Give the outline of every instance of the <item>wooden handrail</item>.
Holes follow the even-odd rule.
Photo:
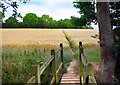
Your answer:
[[[35,83],[36,81],[36,79],[34,75],[33,77],[32,77],[28,80],[26,85],[30,84],[31,85]]]
[[[79,42],[79,54],[80,68],[80,84],[82,85],[82,83],[86,84],[91,83],[95,83],[93,84],[97,85],[94,75],[94,68],[92,64],[88,62],[84,54],[84,51],[82,46],[82,42]],[[82,80],[83,77],[83,82]]]
[[[50,69],[52,66],[52,75],[53,77],[50,84],[59,83],[59,82],[61,78],[59,77],[61,77],[60,72],[63,73],[64,68],[63,53],[63,45],[61,42],[60,47],[55,53],[55,50],[51,50],[51,55],[49,59],[40,67],[39,63],[37,66],[37,72],[36,77],[34,76],[29,79],[27,83],[27,84],[30,83],[38,83],[40,85],[42,83],[46,83],[49,75],[50,73]],[[56,64],[55,59],[56,53],[57,55],[60,51],[61,61],[61,63],[58,69],[56,71]],[[43,79],[41,81],[41,75],[44,71],[45,73],[45,75]]]

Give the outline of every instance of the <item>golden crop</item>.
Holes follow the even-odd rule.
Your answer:
[[[64,30],[60,29],[2,29],[2,47],[6,47],[6,46],[10,48],[17,48],[15,47],[22,48],[27,47],[32,48],[34,47],[45,48],[49,50],[53,49],[57,49],[59,48],[59,44],[62,43],[64,44],[64,47],[68,47],[69,46],[68,41],[67,41],[63,32],[63,30],[67,33],[70,38],[71,36],[71,40],[73,40],[77,45],[78,47],[79,41],[82,41],[83,42],[83,46],[90,47],[90,46],[94,47],[95,46],[99,46],[98,41],[100,40],[92,37],[90,37],[95,35],[98,34],[98,30],[86,29],[62,29]]]
[[[5,47],[6,46],[10,48],[23,47],[21,48],[26,47],[36,47],[45,48],[50,50],[51,49],[57,49],[59,48],[59,44],[62,43],[63,43],[65,48],[66,47],[68,46],[68,43],[66,39],[65,38],[64,34],[63,34],[61,29],[2,29],[2,47]]]
[[[99,30],[98,32],[98,30],[88,29],[64,29],[64,30],[71,39],[72,40],[76,43],[77,47],[79,45],[79,41],[82,41],[83,42],[83,46],[86,47],[99,47],[99,42],[98,44],[99,39],[97,38],[90,37],[92,36],[98,35]],[[97,36],[97,37],[98,37],[99,36]]]

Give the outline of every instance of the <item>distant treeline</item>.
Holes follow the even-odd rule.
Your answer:
[[[39,18],[36,14],[32,13],[29,13],[27,14],[23,17],[19,18],[21,17],[18,18],[22,20],[22,22],[19,22],[15,17],[11,16],[7,19],[5,21],[2,25],[2,28],[58,28],[73,29],[93,29],[93,27],[87,26],[76,25],[76,22],[72,16],[71,19],[62,19],[57,21],[55,20],[51,17],[50,16],[45,14],[40,17]]]

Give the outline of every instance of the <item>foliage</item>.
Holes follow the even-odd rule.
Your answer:
[[[79,12],[81,16],[80,18],[77,18],[81,23],[78,25],[82,26],[87,24],[88,25],[92,24],[91,23],[91,22],[95,22],[97,20],[96,16],[97,17],[95,12],[95,8],[94,3],[90,2],[75,2],[74,0],[73,5],[75,8],[80,9]],[[78,22],[76,21],[75,21],[76,23]]]
[[[83,17],[82,15],[80,19],[76,17],[71,16],[71,21],[74,26],[82,26],[86,25],[86,20],[82,18],[84,18],[84,15]]]
[[[93,29],[93,27],[86,26],[82,26],[81,29]]]
[[[84,24],[90,25],[92,22],[96,24],[97,22],[97,14],[95,10],[95,7],[96,3],[94,2],[78,2],[74,1],[73,4],[73,6],[78,9],[79,9],[79,12],[81,16],[80,18],[74,17],[74,21],[72,21],[80,26]],[[110,5],[110,13],[112,26],[119,26],[118,24],[118,20],[120,19],[119,11],[120,13],[120,5],[119,7],[120,2],[111,2]],[[78,23],[78,21],[80,22],[82,23]]]
[[[114,30],[114,34],[115,44],[115,48],[116,54],[119,58],[120,56],[120,51],[119,53],[120,49],[120,28],[115,28]]]
[[[32,13],[30,13],[26,14],[23,18],[23,22],[24,26],[29,27],[35,27],[38,22],[39,19],[36,14]]]
[[[92,19],[90,15],[89,13],[87,16],[83,16],[83,14],[80,19],[79,19],[75,17],[71,17],[71,19],[66,19],[62,20],[62,19],[58,21],[55,20],[54,21],[52,17],[48,17],[50,16],[45,14],[40,17],[36,16],[36,14],[30,13],[26,14],[26,16],[24,16],[24,18],[22,17],[20,13],[17,12],[17,10],[19,6],[17,3],[18,2],[10,1],[2,1],[1,5],[2,9],[2,15],[4,15],[8,8],[11,7],[13,8],[13,14],[12,16],[16,18],[18,17],[22,19],[23,18],[23,22],[20,22],[16,25],[18,26],[10,25],[10,27],[11,27],[15,28],[13,27],[23,28],[27,27],[42,28],[76,28],[80,29],[83,27],[81,26],[86,26],[87,20]],[[6,22],[7,23],[3,23],[3,28],[9,27],[8,25],[10,24]],[[89,19],[88,19],[85,17],[89,17]],[[23,3],[27,3],[25,2],[23,1]],[[91,13],[91,15],[95,15],[93,14]],[[77,8],[77,5],[73,5],[76,6]],[[86,13],[88,13],[87,11]],[[3,16],[2,18],[4,18]],[[6,4],[8,5],[5,5]],[[81,23],[78,23],[79,22]],[[91,30],[91,27],[90,28]]]
[[[0,23],[3,23],[3,20],[2,20],[5,16],[0,10]]]
[[[94,29],[92,27],[88,26],[86,26],[87,21],[84,19],[86,17],[83,15],[82,14],[81,18],[76,17],[72,16],[71,17],[71,23],[73,28],[82,29]]]
[[[2,79],[3,83],[26,83],[31,76],[34,75],[32,71],[32,65],[41,64],[41,66],[48,57],[46,56],[48,56],[48,52],[44,50],[41,50],[37,49],[37,48],[32,50],[28,49],[21,50],[19,49],[13,49],[3,48],[2,55],[2,62],[3,66],[2,71],[3,76],[2,74]]]
[[[8,22],[3,23],[3,28],[11,28],[9,27],[13,28],[17,28],[15,27],[20,28],[67,28],[72,29],[70,28],[85,29],[94,29],[91,27],[87,26],[86,27],[84,23],[82,26],[78,26],[78,25],[73,23],[74,19],[73,17],[70,19],[61,19],[57,21],[53,19],[53,18],[48,15],[45,15],[45,14],[40,17],[39,18],[36,14],[32,13],[30,13],[26,14],[23,18],[23,22],[18,22],[18,20],[14,17],[10,16],[6,21]],[[10,24],[11,21],[12,24]]]
[[[59,20],[57,23],[57,27],[60,28],[68,28],[72,27],[71,21],[68,19],[61,20],[63,19]]]
[[[119,80],[119,84],[120,82],[120,67],[119,69],[120,65],[120,61],[119,63],[120,59],[120,28],[115,28],[114,31],[114,35],[115,45],[114,43],[115,50],[115,54],[117,61],[115,73],[116,78]]]
[[[65,70],[68,66],[70,61],[72,61],[73,57],[71,52],[69,48],[65,48],[67,49],[64,49],[63,53],[64,57],[63,55],[64,60],[63,58],[64,62],[64,64]],[[56,60],[57,64],[56,62],[56,67],[58,70],[59,65],[60,67],[61,59],[60,54],[57,54],[56,56]]]
[[[91,62],[98,63],[100,60],[100,48],[84,48],[84,53],[86,57],[86,59],[89,61],[87,62]],[[79,50],[78,48],[75,54],[76,57],[77,55],[76,59],[80,59],[78,58],[79,56]]]
[[[120,25],[120,21],[119,23],[120,17],[120,8],[119,4],[120,6],[120,1],[118,2],[113,2],[115,3],[111,2],[110,3],[110,12],[111,22],[112,26],[114,26],[119,27]]]
[[[9,16],[9,18],[5,20],[6,24],[6,27],[17,27],[18,25],[18,20],[16,18],[11,16],[10,18]]]
[[[7,9],[10,7],[14,8],[13,9],[12,8],[13,12],[12,16],[16,18],[18,18],[16,17],[22,18],[21,14],[17,12],[17,10],[19,6],[16,1],[10,1],[12,0],[5,1],[7,0],[2,0],[0,3],[0,8],[2,8],[2,15],[5,15],[5,12],[7,12]],[[23,2],[24,4],[24,1]]]
[[[38,48],[34,49],[30,50],[32,49],[26,49],[22,50],[18,49],[13,49],[3,48],[2,55],[3,64],[2,73],[3,74],[2,77],[3,84],[6,83],[25,83],[29,80],[31,76],[35,75],[35,73],[33,72],[35,69],[33,71],[32,67],[33,68],[32,66],[38,64],[42,65],[48,58],[50,54],[51,53],[44,50],[39,50]],[[65,50],[64,48],[64,64],[66,69],[69,64],[69,62],[74,58],[70,55],[72,55],[69,49],[70,48],[66,48]],[[57,56],[56,54],[56,63],[57,61],[56,65],[57,65],[56,67],[57,69],[60,64],[60,62],[61,58],[59,53]]]

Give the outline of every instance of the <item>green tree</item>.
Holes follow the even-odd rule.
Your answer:
[[[93,29],[93,27],[87,26],[81,26],[81,29]]]
[[[53,20],[54,28],[57,28],[57,21],[55,20]]]
[[[81,16],[79,17],[71,17],[73,21],[73,25],[74,24],[78,26],[83,26],[87,24],[88,25],[89,25],[93,22],[96,23],[97,18],[95,10],[95,6],[94,3],[90,2],[75,2],[74,0],[73,5],[74,7],[80,10],[79,11],[79,12]],[[78,23],[79,20],[80,23]]]
[[[38,23],[39,19],[36,14],[33,13],[30,13],[26,14],[23,18],[23,23],[25,27],[36,27],[37,23]]]
[[[119,80],[115,82],[120,83],[120,67],[119,69],[120,65],[120,27],[119,27],[115,29],[114,30],[114,35],[115,45],[114,43],[115,49],[115,55],[117,59],[116,67],[115,72],[115,77]]]
[[[85,17],[86,16],[82,15],[81,18],[79,18],[71,16],[71,23],[73,28],[82,29],[93,29],[93,27],[91,27],[88,25],[86,25],[87,21],[84,19]]]
[[[97,2],[97,6],[96,4],[97,10],[97,15],[99,28],[100,40],[100,59],[99,74],[99,80],[104,83],[112,83],[114,82],[113,77],[115,74],[115,70],[116,60],[114,56],[114,49],[113,51],[114,45],[114,41],[113,32],[111,24],[110,16],[109,7],[109,3],[107,2]]]
[[[110,2],[110,7],[109,5],[110,9],[110,13],[111,21],[111,25],[114,26],[119,27],[120,26],[119,22],[120,18],[120,1],[118,2]]]
[[[14,17],[13,16],[9,17],[9,18],[5,20],[5,27],[18,27],[18,20]]]
[[[2,12],[4,16],[6,11],[7,13],[7,9],[10,7],[14,8],[12,9],[13,11],[13,15],[11,16],[18,17],[22,18],[20,13],[17,12],[17,10],[19,6],[16,1],[8,0],[2,0],[0,3],[0,8],[2,8]],[[28,2],[24,0],[21,2],[25,3]]]
[[[72,26],[72,24],[70,19],[65,19],[63,20],[67,27],[67,28],[71,28]]]
[[[0,26],[1,28],[3,21],[4,16],[5,17],[3,13],[0,11]]]
[[[71,23],[72,23],[74,28],[81,28],[81,26],[85,26],[87,22],[85,19],[84,18],[83,20],[84,16],[81,16],[81,18],[76,17],[72,16],[71,17]]]
[[[57,27],[60,28],[71,28],[72,26],[71,20],[69,19],[59,19],[61,20],[57,21]]]
[[[42,26],[40,27],[45,27],[49,28],[54,27],[54,21],[52,17],[48,17],[50,16],[45,14],[44,15],[43,14],[41,18],[40,16],[39,23],[38,24]]]
[[[120,13],[120,5],[119,7],[120,2],[111,2],[110,4],[106,2],[102,3],[104,2],[97,2],[97,13],[95,9],[95,5],[96,3],[94,2],[73,2],[75,8],[79,9],[79,13],[80,13],[82,17],[81,17],[77,19],[74,20],[78,20],[77,21],[85,20],[84,24],[90,25],[92,22],[96,24],[98,22],[99,27],[100,41],[100,49],[101,53],[100,62],[99,73],[99,77],[100,81],[102,81],[104,83],[112,83],[114,82],[112,76],[114,76],[116,61],[115,57],[114,56],[113,47],[114,43],[113,32],[112,27],[115,26],[119,26],[119,22],[118,21],[120,18],[119,11]],[[77,23],[76,21],[74,22]]]
[[[82,22],[80,24],[79,22],[80,26],[83,22],[83,26],[85,24],[90,25],[92,22],[96,24],[97,22],[97,13],[95,9],[95,4],[97,3],[93,2],[75,2],[74,0],[73,5],[74,7],[80,10],[79,11],[79,12],[81,16],[80,18],[75,17],[77,18],[75,20],[74,18],[74,23],[77,23],[78,26],[78,24],[77,20],[78,21]],[[120,5],[119,7],[120,2],[112,2],[109,4],[110,10],[111,24],[113,26],[120,26],[118,25],[118,21],[120,18],[120,13],[119,15],[120,11]]]
[[[67,26],[65,22],[63,21],[65,20],[59,19],[61,20],[57,21],[57,27],[60,28],[67,28]]]

